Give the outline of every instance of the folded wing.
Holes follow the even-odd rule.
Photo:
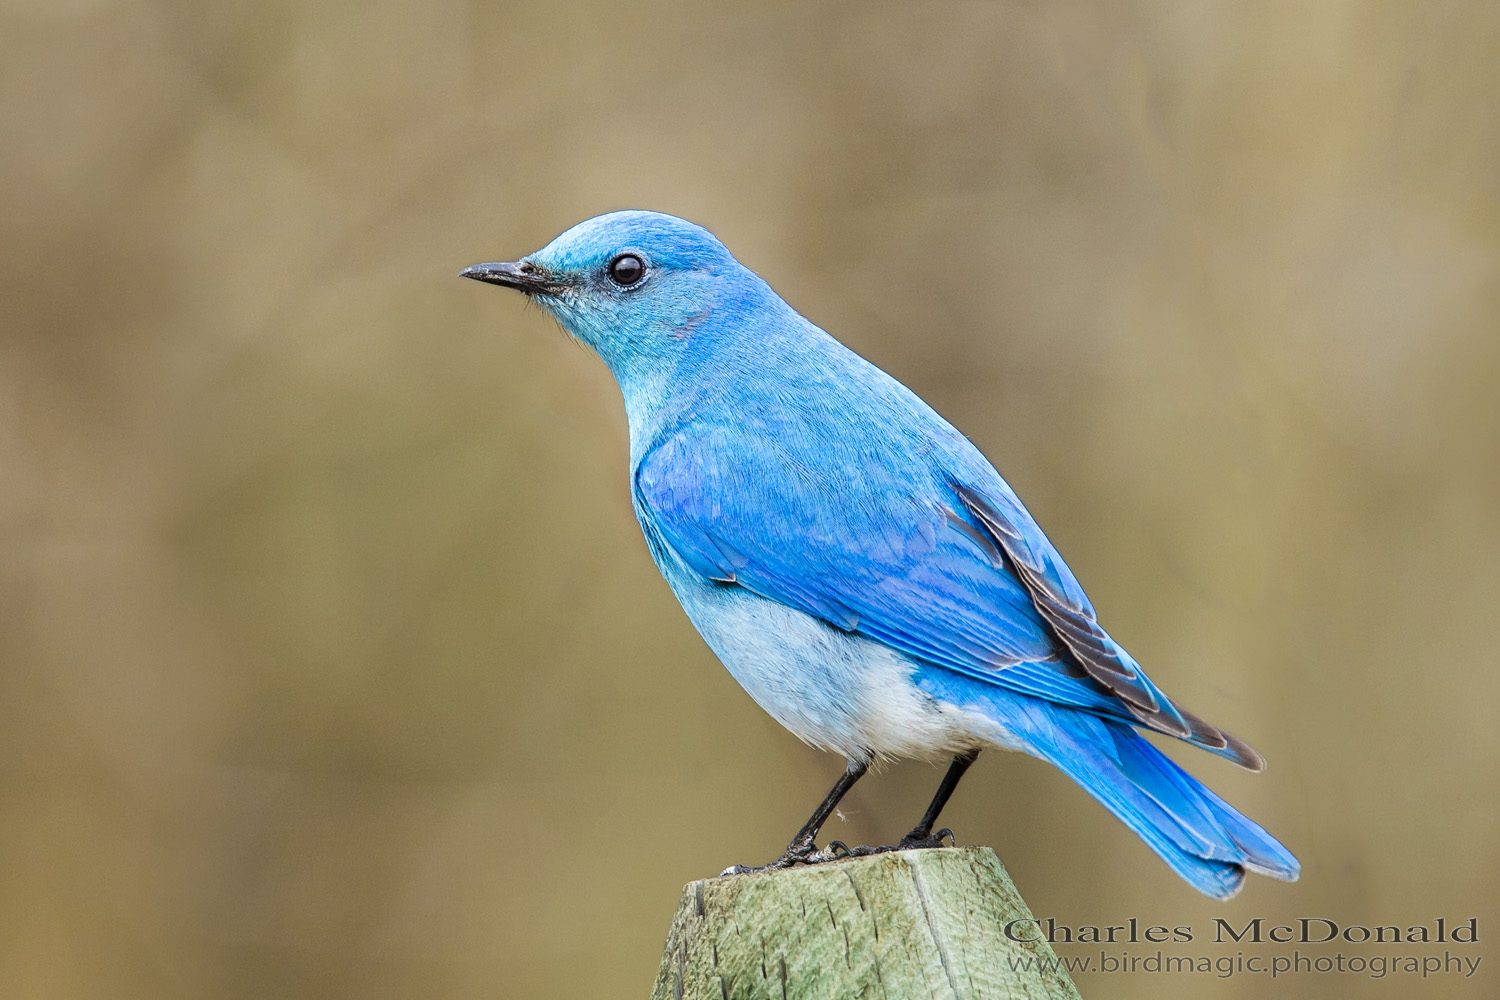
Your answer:
[[[1101,627],[1078,581],[1008,486],[986,464],[924,476],[920,466],[887,471],[878,463],[836,460],[803,463],[777,442],[736,431],[699,426],[664,439],[638,463],[632,489],[637,512],[657,560],[674,556],[706,579],[747,589],[894,648],[914,659],[1007,689],[1177,736],[1255,770],[1264,764],[1252,748],[1174,705]]]

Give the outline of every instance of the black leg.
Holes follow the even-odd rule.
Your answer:
[[[915,847],[932,847],[941,846],[944,832],[951,836],[951,831],[942,831],[934,838],[932,834],[932,828],[963,775],[978,757],[980,751],[975,748],[955,757],[922,818],[914,829],[903,838],[899,846],[903,849]]]
[[[846,769],[813,814],[792,840],[786,851],[779,859],[759,868],[751,868],[741,865],[735,865],[725,869],[721,875],[739,874],[787,868],[799,864],[814,864],[835,859],[848,853],[846,848],[839,852],[818,851],[815,840],[823,825],[849,790],[868,770],[868,763],[850,760]]]
[[[850,760],[845,771],[839,778],[822,802],[790,843],[782,860],[790,860],[814,853],[817,834],[847,792],[867,771],[868,763]]]

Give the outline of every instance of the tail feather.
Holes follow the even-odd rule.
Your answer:
[[[1024,750],[1059,767],[1142,838],[1178,874],[1204,894],[1223,900],[1240,890],[1247,870],[1284,880],[1295,880],[1301,871],[1297,859],[1265,831],[1212,792],[1146,740],[1129,723],[1027,695],[1011,692],[944,671],[933,671],[923,675],[922,685],[929,693],[994,720],[997,730],[990,736],[998,745]]]
[[[1034,754],[1058,766],[1141,837],[1175,871],[1201,892],[1216,898],[1229,898],[1240,889],[1247,869],[1279,879],[1295,881],[1301,869],[1297,860],[1269,834],[1213,793],[1125,724],[1034,701],[1022,717],[1030,725],[1016,726],[1017,718],[1008,715],[1005,723],[1022,738]]]
[[[1098,714],[1086,706],[1068,705],[1013,691],[946,670],[926,669],[918,681],[926,693],[992,720],[994,731],[984,735],[998,745],[1026,751],[1057,766],[1138,834],[1174,871],[1200,891],[1215,898],[1226,899],[1241,889],[1246,870],[1284,880],[1296,880],[1301,870],[1297,859],[1269,834],[1199,782],[1139,734],[1130,722]]]

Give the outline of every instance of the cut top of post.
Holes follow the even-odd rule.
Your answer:
[[[964,998],[1025,997],[1056,1000],[1079,996],[1046,940],[1037,940],[1031,914],[993,851],[987,848],[946,848],[885,853],[811,866],[715,878],[687,884],[673,921],[652,995],[653,1000],[735,1000],[755,998]]]

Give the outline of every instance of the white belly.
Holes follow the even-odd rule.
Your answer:
[[[917,665],[894,650],[872,640],[840,630],[806,614],[733,585],[716,585],[690,574],[671,574],[668,580],[698,631],[756,703],[804,742],[860,760],[881,757],[943,758],[974,747],[1010,742],[991,719],[938,700],[919,689],[912,679]]]

